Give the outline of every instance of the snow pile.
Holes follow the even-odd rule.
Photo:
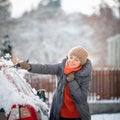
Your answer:
[[[12,60],[7,60],[7,61],[3,59],[0,59],[0,109],[3,108],[6,114],[7,115],[8,115],[11,109],[12,105],[16,104],[20,104],[23,105],[28,104],[34,107],[36,111],[40,111],[40,113],[42,116],[42,120],[44,120],[48,119],[47,116],[48,108],[46,104],[40,100],[38,96],[34,94],[33,90],[29,84],[26,81],[23,77],[21,77],[19,73],[18,73],[16,68],[12,67],[13,65],[11,61]]]
[[[102,114],[92,115],[91,120],[120,120],[120,113],[115,113],[111,114]]]

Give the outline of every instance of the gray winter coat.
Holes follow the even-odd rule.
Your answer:
[[[71,95],[72,98],[80,114],[82,120],[91,120],[89,109],[88,102],[87,104],[87,99],[89,91],[89,86],[91,78],[91,74],[92,66],[90,61],[89,58],[84,66],[83,64],[83,68],[75,73],[75,79],[71,82],[68,83],[70,89]],[[54,64],[31,64],[31,68],[32,68],[30,72],[42,74],[49,74],[56,75],[58,76],[58,80],[57,87],[55,91],[55,93],[53,97],[53,101],[51,107],[50,116],[49,120],[59,120],[60,118],[60,110],[63,103],[63,95],[66,82],[67,75],[64,74],[64,68],[67,58],[60,63]]]

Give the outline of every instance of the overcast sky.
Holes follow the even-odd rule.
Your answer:
[[[114,8],[118,7],[120,5],[118,4],[117,4],[113,1],[115,0],[60,0],[62,1],[61,6],[61,7],[65,12],[69,14],[69,13],[76,12],[80,12],[86,15],[90,15],[94,13],[99,14],[99,6],[103,1],[109,5],[110,7]],[[11,11],[11,16],[15,18],[17,18],[23,15],[24,12],[28,11],[28,12],[32,10],[32,9],[36,9],[38,6],[38,4],[42,1],[40,0],[10,0],[12,4]],[[117,10],[116,12],[115,12],[118,17],[118,15]],[[46,1],[48,0],[43,0]],[[115,10],[117,9],[113,9]]]

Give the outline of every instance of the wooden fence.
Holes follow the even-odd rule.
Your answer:
[[[92,79],[91,83],[90,88],[89,100],[103,100],[107,99],[108,100],[112,99],[116,99],[120,98],[120,70],[118,69],[96,69],[98,70],[93,70],[92,73]],[[37,90],[41,89],[45,89],[51,94],[55,90],[56,84],[56,77],[54,76],[47,75],[49,76],[42,75],[41,77],[41,75],[31,74],[27,74],[26,73],[25,78],[31,85],[33,87]],[[48,96],[49,98],[49,93]]]
[[[93,99],[94,101],[94,99],[98,100],[109,99],[109,100],[112,99],[116,99],[120,98],[120,70],[116,69],[97,69],[99,70],[94,70],[93,69],[92,74],[91,89],[90,90],[89,99]]]

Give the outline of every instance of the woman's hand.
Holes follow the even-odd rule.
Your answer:
[[[74,77],[74,72],[67,75],[67,82],[70,82],[74,80],[75,76]]]
[[[15,65],[21,68],[22,69],[28,70],[28,72],[31,68],[31,65],[26,61],[20,61]]]

